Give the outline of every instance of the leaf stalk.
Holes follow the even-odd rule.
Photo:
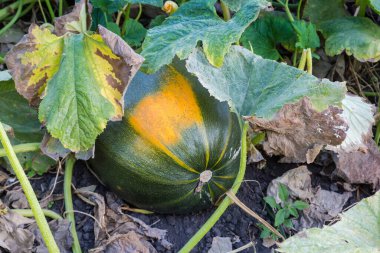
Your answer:
[[[49,252],[54,253],[59,252],[59,249],[57,245],[53,236],[41,207],[36,196],[32,187],[13,149],[9,139],[6,133],[2,123],[0,121],[0,139],[3,146],[6,152],[8,158],[16,176],[20,183],[24,193],[30,206],[36,221],[37,225],[39,228],[43,239]]]
[[[29,152],[38,151],[40,150],[40,143],[27,143],[25,144],[21,144],[15,145],[14,144],[13,149],[16,154],[19,153]],[[4,149],[0,149],[0,157],[6,157],[7,155],[6,150]]]

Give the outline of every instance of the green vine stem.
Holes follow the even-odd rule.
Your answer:
[[[55,15],[53,9],[51,5],[50,0],[45,0],[45,2],[47,6],[49,13],[51,17],[52,21],[54,21],[55,17]]]
[[[25,217],[34,217],[34,215],[31,209],[10,209],[10,211],[11,211]],[[59,220],[63,219],[62,216],[61,216],[53,211],[46,209],[42,209],[43,212],[45,216],[46,217],[57,220]]]
[[[285,3],[280,0],[277,0],[278,3],[283,6],[284,9],[287,15],[289,20],[291,21],[289,22],[294,22],[294,19],[289,8],[289,0],[286,0]]]
[[[301,9],[303,0],[300,0],[297,7],[297,19],[301,19]]]
[[[59,249],[55,241],[44,214],[36,196],[32,187],[18,159],[13,149],[9,139],[6,133],[2,123],[0,121],[0,139],[15,174],[21,185],[28,202],[34,215],[37,224],[40,230],[43,239],[49,252],[54,253],[59,252]]]
[[[299,62],[298,69],[303,70],[305,69],[307,54],[307,50],[305,49],[303,49],[301,57]]]
[[[224,20],[227,21],[231,19],[231,16],[229,8],[227,7],[223,0],[221,0],[220,3],[223,15]]]
[[[312,61],[312,55],[311,48],[308,48],[307,51],[306,62],[307,60],[307,72],[310,74],[312,74],[312,70],[313,66]]]
[[[38,0],[39,5],[43,18],[45,23],[47,23],[47,19],[45,14],[43,8],[41,1],[42,0]]]
[[[368,0],[359,0],[359,9],[360,7],[358,14],[359,17],[364,17],[366,13],[366,9],[368,5]]]
[[[122,26],[121,35],[123,36],[125,34],[127,26],[127,22],[129,19],[131,7],[131,4],[128,4],[125,9],[124,14],[124,21]]]
[[[17,153],[22,153],[26,152],[39,151],[40,149],[40,143],[25,143],[27,144],[22,144],[14,145],[13,148],[14,152]],[[3,157],[7,156],[6,150],[4,149],[0,149],[0,157]]]
[[[0,56],[0,64],[3,64],[4,62],[4,57]]]
[[[73,171],[75,162],[75,157],[71,154],[70,154],[67,159],[65,164],[64,183],[64,194],[65,212],[67,216],[67,219],[71,222],[71,226],[70,228],[73,239],[73,244],[72,249],[74,253],[80,253],[82,252],[80,246],[79,240],[77,235],[76,228],[75,223],[76,225],[73,206],[72,195],[72,190],[71,188]]]
[[[16,1],[11,4],[0,9],[0,22],[12,15],[12,16],[14,15],[14,11],[19,7],[19,3],[20,2]],[[36,2],[36,0],[24,0],[23,3],[24,5],[27,4]]]
[[[204,236],[215,224],[227,209],[229,205],[233,203],[231,199],[227,196],[226,196],[212,215],[206,222],[197,232],[183,247],[178,253],[186,253],[191,251],[198,243]],[[239,171],[236,178],[233,186],[231,190],[234,194],[236,194],[243,180],[245,173],[246,168],[247,152],[247,147],[246,138],[248,127],[248,122],[244,122],[241,140],[241,151]]]
[[[59,0],[59,4],[58,9],[59,7],[58,12],[58,16],[62,16],[63,12],[63,0]]]
[[[142,8],[143,10],[142,5],[143,4],[139,4],[139,10],[137,15],[135,19],[136,21],[140,21],[139,20],[142,14]]]
[[[17,11],[15,15],[11,20],[11,21],[6,24],[0,31],[0,36],[2,35],[10,28],[14,25],[20,16],[22,12],[23,2],[23,0],[19,0],[18,3],[18,7]]]

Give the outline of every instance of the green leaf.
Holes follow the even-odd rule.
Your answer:
[[[232,44],[238,41],[241,35],[251,22],[256,19],[260,10],[269,4],[263,0],[253,0],[247,1],[233,17],[232,19],[226,22],[217,15],[214,5],[217,0],[193,0],[183,4],[174,14],[169,17],[160,25],[149,30],[142,46],[143,50],[141,55],[145,58],[143,69],[148,73],[152,73],[158,70],[162,66],[171,62],[176,55],[181,59],[187,58],[199,41],[201,41],[207,58],[213,66],[221,66],[225,55]]]
[[[159,15],[157,16],[153,19],[151,21],[149,25],[149,28],[151,28],[161,25],[165,20],[167,16],[163,15]]]
[[[369,4],[372,9],[377,13],[380,14],[380,0],[369,0]]]
[[[285,209],[282,209],[278,210],[278,211],[275,216],[275,221],[274,226],[277,227],[281,225],[285,221],[286,211]]]
[[[273,196],[266,196],[265,198],[264,196],[264,201],[273,209],[278,209],[279,205],[276,202]]]
[[[326,53],[330,56],[338,55],[345,51],[348,55],[352,55],[360,61],[369,61],[374,62],[380,60],[380,27],[367,18],[363,17],[354,17],[350,16],[345,9],[343,0],[332,1],[328,0],[308,0],[305,7],[304,16],[309,18],[312,22],[317,24],[317,29],[322,32],[323,35],[326,40],[325,45]]]
[[[293,49],[297,38],[290,21],[288,19],[283,13],[275,12],[267,12],[262,15],[244,31],[240,40],[240,41],[244,47],[250,50],[252,49],[254,53],[268,59],[278,60],[281,56],[277,48],[280,45],[288,49]]]
[[[289,207],[289,209],[288,209],[290,214],[296,218],[296,220],[299,216],[298,211],[293,207]]]
[[[121,32],[120,28],[116,23],[112,22],[108,22],[106,26],[107,28],[107,29],[120,36]]]
[[[34,105],[39,105],[39,120],[45,124],[48,131],[53,137],[59,139],[64,147],[74,152],[85,151],[89,149],[94,145],[96,137],[102,132],[106,125],[108,120],[120,120],[123,115],[123,97],[124,91],[143,60],[119,37],[103,27],[99,27],[100,34],[75,34],[69,33],[59,37],[55,35],[48,29],[42,29],[35,25],[31,25],[28,35],[7,54],[6,61],[7,65],[11,72],[15,81],[17,90]]]
[[[360,61],[368,61],[375,62],[380,60],[380,27],[367,18],[361,17],[347,17],[343,18],[338,18],[323,22],[318,26],[326,40],[325,45],[326,53],[331,56],[337,55],[345,51],[348,55],[352,55]]]
[[[279,197],[284,204],[288,199],[289,197],[289,192],[287,188],[288,187],[281,183],[279,183],[278,187],[278,191]]]
[[[346,17],[350,14],[345,10],[344,6],[345,0],[333,0],[335,1],[327,0],[307,0],[306,3],[304,10],[304,17],[307,18],[313,23],[318,25],[320,23],[324,21],[342,17]]]
[[[286,104],[297,102],[305,96],[309,98],[315,110],[320,111],[325,109],[330,105],[341,106],[341,102],[345,95],[346,89],[343,83],[335,82],[331,82],[325,79],[321,80],[315,77],[293,67],[270,60],[264,59],[239,46],[233,46],[225,58],[222,68],[216,68],[210,65],[201,50],[194,51],[187,61],[187,69],[198,77],[202,85],[208,89],[211,95],[222,101],[227,101],[231,107],[241,115],[246,116],[254,116],[270,119]]]
[[[310,49],[318,48],[320,45],[320,41],[316,30],[316,26],[314,24],[306,22],[303,20],[297,20],[292,23],[297,35],[297,40],[296,47],[298,48],[305,49],[312,48]]]
[[[41,125],[38,120],[37,111],[30,107],[27,101],[17,93],[13,80],[1,79],[4,81],[0,81],[0,121],[11,127],[13,133],[10,137],[12,144],[18,144],[36,142],[41,142],[44,132],[41,128]],[[45,156],[40,152],[29,152],[17,155],[22,165],[25,170],[31,170],[35,171],[39,174],[46,172],[49,168],[55,164],[55,161]],[[5,76],[7,71],[0,72],[0,76]],[[3,164],[9,169],[12,167],[7,163]],[[1,143],[0,148],[2,148]]]
[[[262,231],[261,231],[260,235],[260,239],[261,237],[262,239],[270,237],[271,233],[272,233],[269,229],[264,226],[261,226]]]
[[[284,221],[283,225],[288,228],[293,228],[293,225],[292,220],[288,219]]]
[[[128,19],[125,23],[126,26],[125,29],[126,32],[123,38],[130,46],[136,47],[140,47],[142,42],[144,39],[146,35],[147,31],[142,24],[137,21],[133,19]]]
[[[308,208],[309,207],[308,203],[304,202],[305,201],[296,200],[293,204],[292,202],[292,207],[293,207],[299,210],[303,210]]]
[[[379,252],[380,238],[380,190],[375,195],[362,200],[356,205],[341,215],[341,220],[331,226],[326,226],[322,229],[318,228],[312,228],[301,232],[289,238],[280,244],[279,252],[291,253],[295,252],[302,253],[318,253],[322,252],[326,253],[349,252],[367,253],[368,252]]]

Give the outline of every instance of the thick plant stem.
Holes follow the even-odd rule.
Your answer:
[[[28,202],[32,210],[37,224],[40,230],[43,239],[49,252],[52,253],[59,252],[59,249],[55,241],[44,214],[36,196],[32,187],[13,149],[9,139],[5,131],[2,123],[0,121],[0,139],[15,174],[21,185]]]
[[[80,246],[79,240],[77,235],[75,223],[75,216],[73,210],[72,192],[71,188],[73,171],[75,162],[75,158],[72,154],[68,156],[68,157],[65,164],[64,183],[64,195],[65,211],[67,215],[67,219],[71,222],[71,226],[70,230],[73,238],[73,242],[72,251],[75,253],[80,253],[82,252]]]
[[[312,70],[313,66],[312,61],[312,57],[311,48],[308,48],[307,51],[307,55],[306,59],[307,63],[307,72],[310,74],[312,74]]]
[[[197,232],[183,247],[178,253],[186,253],[191,251],[198,243],[204,236],[215,224],[223,214],[231,203],[233,203],[230,198],[226,196],[212,215],[206,222]],[[247,151],[247,147],[246,138],[248,127],[248,122],[244,122],[241,140],[241,152],[239,172],[238,173],[231,191],[236,194],[243,180],[245,172],[246,167]]]
[[[360,17],[364,17],[366,13],[366,9],[368,5],[368,0],[360,0],[359,3],[359,9],[360,7],[358,15]]]
[[[21,144],[13,146],[13,149],[15,153],[20,153],[36,151],[40,150],[40,143],[27,143],[25,144]],[[6,151],[5,149],[0,149],[0,157],[3,157],[7,156]]]
[[[302,53],[298,67],[298,69],[303,70],[305,69],[307,55],[307,51],[305,48],[302,52]]]
[[[12,27],[15,22],[16,24],[16,22],[21,15],[22,11],[23,4],[23,0],[19,0],[18,3],[18,7],[17,11],[15,15],[11,20],[11,21],[4,26],[0,31],[0,36],[4,34],[8,29]]]
[[[229,11],[229,9],[223,1],[224,0],[221,0],[220,3],[222,10],[224,20],[227,21],[231,19],[230,9]]]
[[[16,213],[22,216],[27,217],[32,217],[34,216],[32,210],[30,209],[11,209],[11,211]],[[59,220],[64,219],[61,216],[53,211],[46,209],[42,209],[43,212],[46,218],[47,217],[52,219],[56,219]]]
[[[59,0],[59,3],[58,16],[62,16],[63,12],[63,0]]]
[[[11,4],[0,9],[0,21],[2,21],[10,16],[14,14],[14,10],[18,8],[19,7],[19,3],[20,2],[16,1]],[[36,2],[36,0],[24,0],[23,3],[24,5],[27,4]]]

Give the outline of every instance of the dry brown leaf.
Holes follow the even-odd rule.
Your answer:
[[[11,252],[24,253],[28,253],[32,252],[34,241],[34,235],[28,230],[24,227],[34,222],[34,220],[26,218],[16,213],[9,211],[5,205],[0,201],[0,210],[4,211],[0,211],[0,253],[4,250]],[[1,213],[7,212],[5,214],[1,214]]]
[[[284,157],[280,162],[303,162],[312,163],[319,152],[324,145],[330,145],[334,146],[342,143],[346,136],[347,126],[345,122],[340,116],[342,110],[336,107],[331,106],[322,112],[318,112],[313,109],[309,99],[305,97],[297,103],[285,105],[276,115],[273,120],[269,120],[253,117],[246,117],[255,131],[261,131],[265,130],[267,134],[263,147],[268,155],[283,155]]]
[[[8,179],[9,177],[9,175],[3,171],[0,170],[0,186],[4,185]]]
[[[306,166],[301,166],[294,169],[288,171],[281,176],[271,181],[267,189],[267,195],[275,198],[277,203],[280,203],[281,201],[278,195],[279,182],[283,184],[288,188],[290,196],[296,199],[309,200],[313,197],[312,187],[311,182],[311,175],[312,173],[308,170]]]
[[[68,24],[74,22],[80,22],[80,13],[86,2],[87,2],[87,13],[91,14],[92,10],[92,5],[88,2],[90,1],[82,0],[81,1],[76,3],[72,11],[73,12],[71,12],[67,14],[56,18],[54,23],[55,25],[54,29],[56,35],[61,36],[67,33],[68,32],[73,32],[72,30],[68,30],[66,24]],[[89,27],[91,23],[91,15],[86,15],[87,19],[87,27]]]
[[[27,200],[25,196],[21,187],[16,187],[15,189],[8,191],[3,199],[4,203],[5,204],[9,207],[17,209],[28,209],[30,208]]]
[[[95,243],[95,248],[89,251],[92,253],[103,252],[156,252],[154,248],[148,240],[150,238],[160,240],[163,246],[171,246],[165,239],[166,231],[156,228],[152,228],[140,220],[131,216],[113,210],[106,205],[104,197],[94,192],[81,190],[80,193],[91,201],[96,204],[94,212],[94,215],[97,221],[94,223]],[[110,203],[113,205],[116,203]]]
[[[229,237],[214,237],[212,241],[212,245],[208,252],[209,253],[223,253],[227,252],[232,251],[232,245],[231,238]]]
[[[60,219],[62,220],[53,220],[49,222],[49,226],[51,229],[55,240],[59,248],[60,252],[61,253],[71,253],[72,251],[71,247],[72,249],[73,240],[70,231],[70,223],[69,221],[65,219]],[[35,247],[34,251],[32,252],[41,253],[48,253],[48,249],[47,249],[43,240],[40,232],[37,225],[36,224],[32,224],[28,229],[29,230],[34,234],[36,240],[39,245]]]
[[[359,150],[351,152],[346,152],[342,150],[338,151],[333,156],[334,161],[336,165],[336,169],[333,173],[344,179],[346,182],[356,184],[372,184],[375,189],[378,189],[380,186],[380,153],[378,148],[376,144],[371,137],[367,137],[365,144],[366,145],[366,149]]]

